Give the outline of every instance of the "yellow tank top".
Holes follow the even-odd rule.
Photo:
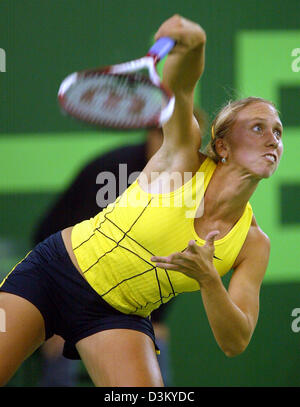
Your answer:
[[[189,240],[193,239],[201,246],[205,243],[196,233],[194,227],[194,216],[200,216],[204,193],[217,165],[210,158],[206,158],[196,173],[180,187],[169,193],[150,193],[143,191],[137,180],[131,184],[127,190],[95,217],[75,225],[72,232],[72,246],[79,265],[86,279],[96,292],[109,304],[123,313],[139,315],[145,317],[162,304],[181,293],[200,290],[198,282],[178,272],[158,268],[149,260],[153,256],[167,256],[175,252],[183,251],[187,246]],[[248,202],[244,214],[224,238],[215,241],[215,252],[214,265],[221,276],[230,271],[247,235],[252,219],[252,208]]]

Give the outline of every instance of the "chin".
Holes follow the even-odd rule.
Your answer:
[[[275,172],[271,172],[267,174],[265,174],[260,178],[265,179],[266,179],[270,178],[273,174]]]
[[[277,168],[276,166],[275,168],[271,169],[271,168],[264,171],[260,174],[260,178],[263,179],[267,179],[271,177],[275,172]]]
[[[263,179],[267,179],[271,177],[274,173],[276,171],[277,167],[273,167],[275,168],[266,168],[262,169],[262,168],[254,170],[252,173],[252,176],[257,179],[259,180]]]

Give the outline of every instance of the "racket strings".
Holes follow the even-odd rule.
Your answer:
[[[161,89],[153,85],[148,78],[137,73],[133,74],[122,74],[96,73],[85,78],[72,90],[72,86],[68,89],[67,109],[79,114],[85,119],[105,126],[131,128],[144,126],[148,127],[152,126],[156,126],[160,113],[164,109],[168,102],[168,98]]]

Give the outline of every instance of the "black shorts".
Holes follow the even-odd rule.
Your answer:
[[[100,295],[91,287],[74,266],[67,252],[61,236],[61,232],[57,232],[37,245],[13,270],[5,279],[0,290],[20,296],[26,299],[36,306],[41,313],[45,321],[46,341],[54,334],[62,336],[65,340],[63,355],[70,359],[81,359],[74,345],[80,340],[93,334],[104,330],[120,328],[140,331],[150,336],[154,343],[156,348],[154,332],[150,318],[124,314],[115,309],[102,299]]]

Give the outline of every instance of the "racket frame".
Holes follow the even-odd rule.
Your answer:
[[[135,73],[140,70],[147,69],[150,77],[143,76],[142,81],[147,83],[160,89],[167,99],[168,103],[161,111],[158,117],[155,117],[153,125],[146,125],[146,123],[140,122],[136,126],[128,125],[114,125],[110,123],[106,123],[109,128],[128,129],[142,128],[161,127],[171,116],[174,109],[175,102],[175,98],[171,91],[164,86],[161,81],[156,69],[156,64],[175,46],[175,41],[165,37],[160,39],[151,47],[146,56],[131,61],[96,69],[84,70],[79,72],[75,72],[67,76],[60,85],[58,93],[58,100],[60,105],[65,112],[78,119],[83,121],[102,126],[107,126],[102,120],[98,122],[86,113],[82,113],[76,108],[68,106],[66,94],[73,85],[82,78],[95,77],[105,74],[130,78],[130,77],[136,81]]]

